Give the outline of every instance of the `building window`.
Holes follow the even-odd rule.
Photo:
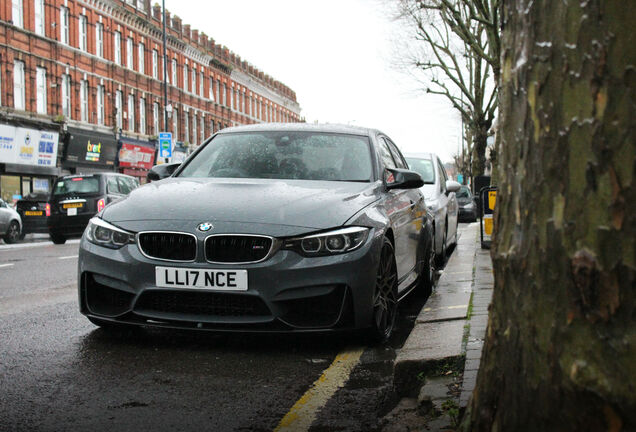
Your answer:
[[[80,106],[81,114],[80,119],[84,122],[88,122],[88,84],[87,80],[81,80],[80,87]]]
[[[223,84],[222,93],[222,105],[226,106],[227,92],[227,87],[225,83]]]
[[[186,93],[188,90],[188,69],[187,65],[184,64],[183,69],[183,89]]]
[[[62,77],[61,92],[62,114],[67,118],[71,118],[71,97],[70,76],[67,74],[63,74]]]
[[[157,102],[153,103],[153,134],[155,135],[159,135],[159,105]]]
[[[144,44],[140,42],[138,46],[138,69],[139,73],[144,74],[145,72],[145,48]]]
[[[177,63],[176,59],[172,59],[171,62],[171,84],[175,86],[177,86],[178,85],[177,80]]]
[[[197,74],[196,69],[194,66],[192,69],[192,90],[191,88],[192,93],[196,95],[197,89]]]
[[[197,114],[195,113],[193,113],[192,132],[192,143],[195,145],[197,145]]]
[[[204,97],[204,75],[203,71],[200,71],[199,76],[199,95],[202,97]]]
[[[234,110],[234,96],[235,92],[234,88],[231,88],[230,91],[230,103],[229,105],[231,110]]]
[[[2,106],[2,94],[3,94],[1,90],[2,88],[2,67],[0,67],[0,106]],[[2,65],[2,59],[0,56],[0,65]]]
[[[95,27],[96,55],[102,58],[103,58],[103,24],[101,23],[97,23]]]
[[[60,8],[60,42],[67,45],[70,43],[70,33],[69,29],[70,25],[69,20],[69,8],[62,6]]]
[[[117,90],[119,91],[116,91],[115,103],[116,117],[116,127],[120,130],[123,126],[123,115],[122,117],[123,108],[122,110],[123,96],[122,91]]]
[[[97,88],[96,109],[97,111],[97,124],[104,125],[104,85],[98,85]]]
[[[210,134],[214,134],[215,132],[215,124],[214,120],[211,120],[210,123]]]
[[[184,142],[190,143],[189,130],[189,116],[188,112],[184,112]]]
[[[158,54],[157,50],[153,50],[152,53],[152,74],[153,78],[158,79]]]
[[[127,59],[126,65],[129,69],[133,70],[133,47],[134,43],[132,38],[127,38],[127,53],[126,51]]]
[[[40,114],[47,114],[47,96],[46,73],[46,69],[38,67],[36,69],[36,112]]]
[[[45,17],[44,0],[34,0],[35,25],[35,31],[37,35],[45,36]]]
[[[121,33],[115,30],[114,35],[114,62],[119,65],[121,65],[122,61],[121,50]]]
[[[205,123],[205,118],[204,114],[201,114],[200,121],[200,143],[203,143],[205,139],[205,129],[204,131]]]
[[[209,80],[209,92],[208,97],[210,100],[214,100],[214,81],[212,77],[210,77]]]
[[[12,21],[15,26],[22,28],[23,26],[23,0],[12,0]]]
[[[128,130],[132,132],[134,132],[135,128],[135,108],[134,95],[129,93],[128,98]]]
[[[140,98],[139,103],[139,119],[140,123],[139,127],[139,131],[142,135],[146,133],[146,111],[145,98]]]
[[[178,141],[178,111],[175,107],[175,109],[173,109],[172,118],[172,127],[173,137],[175,141]]]
[[[216,81],[215,86],[216,87],[215,90],[216,93],[215,100],[216,103],[220,103],[220,94],[219,96],[220,90],[220,81]]]
[[[79,49],[84,50],[82,51],[87,51],[87,17],[84,15],[80,15],[79,18]]]
[[[14,108],[21,110],[25,110],[25,66],[24,62],[20,61],[14,61]]]

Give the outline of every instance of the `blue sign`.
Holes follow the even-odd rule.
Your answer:
[[[461,184],[463,184],[463,175],[461,174],[457,174],[457,182]]]
[[[159,157],[164,158],[170,158],[172,155],[172,132],[159,132]]]

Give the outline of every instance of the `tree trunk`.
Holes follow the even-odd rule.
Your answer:
[[[478,126],[473,128],[473,144],[472,167],[472,172],[473,176],[479,176],[484,174],[486,163],[486,150],[489,126],[483,122],[479,122]]]
[[[552,0],[520,0],[503,2],[502,75],[499,112],[501,124],[500,189],[495,217],[496,234],[492,253],[495,276],[495,289],[482,361],[473,398],[465,419],[467,429],[478,431],[553,430],[636,430],[636,130],[634,109],[636,105],[636,6],[623,0],[556,1]]]

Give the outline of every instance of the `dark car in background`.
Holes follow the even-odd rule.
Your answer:
[[[477,220],[477,206],[473,195],[468,186],[462,186],[456,194],[456,196],[459,208],[459,220],[462,221],[473,222]]]
[[[409,168],[421,175],[425,184],[421,189],[425,197],[427,207],[434,217],[434,233],[436,258],[438,266],[442,266],[445,261],[449,247],[457,243],[458,205],[455,193],[460,188],[460,184],[449,179],[444,166],[438,156],[432,153],[423,153],[406,156]]]
[[[405,169],[405,160],[388,137],[377,130],[347,126],[290,124],[263,124],[224,129],[210,138],[171,175],[163,164],[148,174],[156,180],[135,190],[129,196],[109,206],[92,219],[79,245],[79,310],[94,323],[105,328],[132,325],[224,331],[312,332],[368,328],[376,340],[384,341],[391,335],[398,309],[398,301],[414,289],[431,290],[433,271],[432,226],[419,188],[423,183],[419,174]]]
[[[30,192],[29,194],[17,201],[16,206],[16,210],[20,215],[22,220],[23,226],[21,237],[22,239],[26,234],[35,233],[48,233],[47,218],[48,214],[47,205],[49,197],[49,193],[43,191]]]
[[[126,196],[134,189],[139,186],[139,181],[131,176],[109,172],[107,173],[83,174],[59,177],[54,183],[46,211],[48,215],[47,222],[48,232],[52,241],[56,244],[62,244],[70,237],[78,237],[82,235],[90,219],[108,204]]]

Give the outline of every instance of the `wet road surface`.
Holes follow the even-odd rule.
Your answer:
[[[378,419],[393,406],[391,374],[395,350],[402,345],[425,298],[411,294],[401,305],[399,329],[388,345],[369,348],[359,334],[307,335],[278,336],[270,335],[216,334],[155,329],[109,332],[97,328],[78,312],[76,294],[77,243],[58,246],[44,245],[0,250],[0,430],[60,431],[65,430],[173,430],[222,431],[273,430],[289,410],[331,364],[337,354],[348,348],[362,347],[364,351],[344,386],[328,400],[311,425],[310,430],[370,431],[378,429]]]

